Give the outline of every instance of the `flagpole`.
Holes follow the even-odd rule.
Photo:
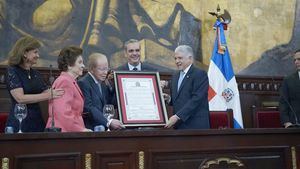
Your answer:
[[[223,14],[221,14],[219,4],[216,12],[209,12],[211,15],[216,16],[216,21],[214,25],[214,29],[216,30],[216,36],[212,54],[210,63],[208,71],[209,85],[209,89],[208,93],[209,97],[209,107],[210,111],[225,111],[228,109],[232,109],[233,111],[234,128],[243,128],[243,122],[241,110],[240,100],[238,88],[235,77],[233,69],[231,62],[225,35],[224,32],[227,28],[231,20],[231,16],[226,9]]]

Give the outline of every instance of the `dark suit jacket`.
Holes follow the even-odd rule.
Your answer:
[[[284,78],[280,92],[279,109],[280,109],[281,119],[282,124],[286,123],[287,122],[295,123],[295,117],[294,113],[297,114],[298,121],[299,123],[300,117],[300,82],[298,72],[296,72]],[[290,109],[292,108],[293,110]]]
[[[157,71],[157,69],[156,69],[149,64],[147,63],[141,63],[141,71]],[[118,67],[117,68],[116,70],[123,71],[129,71],[128,63],[126,63]]]
[[[88,112],[88,114],[83,117],[84,121],[86,127],[93,130],[95,126],[100,125],[107,127],[107,120],[103,115],[103,106],[106,104],[111,104],[112,102],[113,94],[109,89],[104,83],[101,84],[102,94],[101,96],[98,85],[95,82],[92,77],[89,73],[85,73],[87,74],[79,80],[78,84],[84,96],[84,108],[83,112]]]
[[[180,129],[209,129],[209,119],[208,96],[208,78],[206,72],[197,68],[192,65],[182,81],[179,91],[177,91],[177,85],[179,77],[179,72],[178,72],[172,76],[171,89],[171,103],[173,106],[173,113],[177,115],[181,120],[175,124],[175,128]]]

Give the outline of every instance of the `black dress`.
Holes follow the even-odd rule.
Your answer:
[[[14,132],[17,132],[19,129],[19,122],[14,116],[14,107],[17,102],[11,95],[10,91],[17,88],[23,88],[25,94],[38,94],[42,92],[47,89],[47,86],[42,79],[41,74],[37,71],[32,69],[28,70],[23,69],[19,66],[12,66],[7,68],[7,73],[6,80],[7,88],[9,92],[11,99],[12,106],[11,107],[9,116],[7,121],[6,126],[11,126],[14,128]],[[39,103],[33,103],[31,104],[27,104],[27,116],[22,122],[22,132],[40,132],[44,131],[45,125],[39,105]]]

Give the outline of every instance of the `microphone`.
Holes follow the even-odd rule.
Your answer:
[[[52,115],[51,122],[51,127],[47,128],[45,128],[45,132],[61,132],[61,128],[55,127],[54,113],[53,110],[53,103],[51,108],[50,106],[51,110],[51,117]],[[54,81],[54,78],[52,74],[52,65],[48,66],[50,67],[49,77],[50,89],[51,95],[50,102],[54,101],[53,100],[53,92],[52,85]]]
[[[291,112],[294,117],[295,123],[291,125],[288,127],[286,128],[300,128],[300,126],[297,115],[294,109],[286,97],[285,93],[281,92],[281,97],[288,106],[290,110],[289,112]],[[272,80],[274,84],[274,80],[272,75]]]

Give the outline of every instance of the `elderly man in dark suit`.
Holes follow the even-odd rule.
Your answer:
[[[87,113],[84,117],[84,122],[87,128],[94,129],[95,126],[102,125],[106,128],[110,128],[111,130],[120,129],[124,128],[122,124],[119,120],[115,119],[108,120],[104,117],[103,112],[103,106],[106,104],[113,104],[114,93],[113,89],[106,83],[108,71],[109,70],[108,63],[106,56],[102,54],[98,53],[94,53],[89,56],[89,72],[83,77],[78,81],[78,84],[81,89],[84,96],[84,111],[82,111]]]
[[[280,92],[279,108],[281,115],[281,121],[285,128],[296,126],[299,127],[300,111],[300,50],[299,50],[295,52],[294,57],[294,63],[296,67],[297,71],[294,73],[284,78]]]
[[[170,117],[168,122],[165,127],[170,128],[174,126],[175,129],[205,129],[209,128],[209,119],[208,96],[208,78],[206,72],[197,68],[193,65],[194,57],[192,48],[186,45],[180,45],[175,50],[175,62],[178,68],[178,72],[172,76],[171,87],[171,97],[170,104],[173,105],[173,113],[174,115]]]
[[[155,71],[158,70],[149,64],[141,62],[140,53],[141,49],[139,41],[134,39],[130,39],[129,41],[125,42],[124,47],[125,57],[126,57],[128,62],[118,67],[116,70],[127,71]]]

